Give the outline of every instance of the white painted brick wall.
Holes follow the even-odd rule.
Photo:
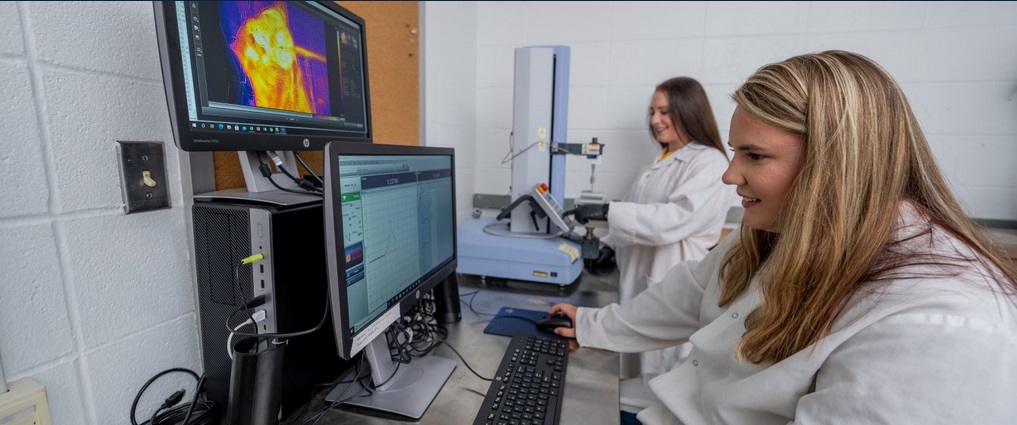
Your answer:
[[[0,93],[4,93],[0,101],[0,146],[0,186],[0,218],[4,218],[44,214],[48,211],[47,180],[44,173],[43,150],[39,143],[39,124],[35,112],[31,83],[28,68],[23,57],[0,55]],[[9,8],[8,4],[0,3],[0,8]],[[11,40],[3,40],[5,44]],[[5,9],[0,16],[7,12]]]
[[[475,163],[476,151],[479,146],[476,142],[477,114],[476,67],[485,62],[477,53],[475,46],[475,36],[477,32],[476,7],[475,3],[459,2],[420,2],[423,48],[422,47],[424,97],[421,102],[424,106],[423,119],[425,123],[422,145],[452,147],[456,149],[456,176],[457,220],[461,222],[469,219],[472,209],[472,195],[478,192],[475,186]]]
[[[54,424],[96,425],[127,424],[131,402],[143,383],[159,371],[172,367],[189,367],[200,372],[195,315],[178,157],[170,131],[156,44],[151,2],[4,2],[0,4],[0,135],[0,199],[0,256],[4,272],[0,278],[0,343],[7,379],[30,377],[46,386]],[[115,140],[151,140],[164,142],[172,208],[129,216],[123,214]],[[173,377],[151,391],[162,393],[141,404],[141,416],[151,415],[153,405],[177,388],[194,386],[191,377]]]
[[[428,54],[476,56],[476,180],[477,192],[506,194],[510,176],[507,165],[497,163],[505,154],[511,123],[512,50],[525,45],[562,44],[572,47],[568,130],[570,142],[584,142],[595,136],[608,145],[597,174],[598,190],[615,199],[628,189],[636,171],[655,153],[648,146],[645,112],[653,85],[674,75],[689,75],[704,83],[725,141],[734,105],[728,94],[761,65],[802,53],[828,49],[854,50],[878,61],[901,83],[954,189],[973,217],[1017,220],[1017,186],[1011,161],[1017,160],[1017,12],[1016,2],[866,2],[442,2],[427,15],[427,20],[441,20],[475,6],[476,27],[442,26],[443,38],[475,41],[475,54],[439,43],[428,44]],[[589,166],[583,159],[574,157],[567,160],[566,196],[573,197],[589,187]],[[433,74],[463,67],[458,60],[436,63],[424,84],[431,86]]]

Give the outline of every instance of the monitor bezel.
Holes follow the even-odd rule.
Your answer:
[[[363,66],[365,119],[366,131],[364,135],[311,135],[243,133],[214,133],[215,141],[210,143],[208,133],[197,137],[189,126],[180,42],[176,36],[179,30],[175,15],[175,1],[154,1],[153,4],[161,69],[175,144],[179,149],[190,152],[213,151],[293,151],[322,150],[327,143],[334,141],[372,142],[374,132],[372,123],[366,29],[364,19],[334,2],[327,1],[305,2],[318,4],[359,25]],[[195,142],[196,137],[205,141]]]
[[[348,361],[364,347],[353,348],[353,335],[349,329],[348,298],[346,292],[345,257],[338,254],[344,250],[342,231],[342,215],[341,198],[341,189],[337,183],[340,177],[337,162],[340,155],[411,156],[441,156],[450,158],[452,201],[452,256],[435,268],[434,272],[427,276],[422,284],[399,300],[399,315],[393,319],[383,313],[373,319],[361,329],[359,333],[370,332],[380,326],[387,327],[404,315],[421,301],[425,294],[454,273],[457,267],[458,250],[456,226],[456,179],[454,148],[344,142],[328,143],[324,150],[324,182],[325,186],[324,213],[329,296],[338,355]],[[387,323],[379,322],[387,319]]]

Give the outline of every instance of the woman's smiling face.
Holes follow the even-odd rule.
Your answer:
[[[788,190],[799,172],[804,154],[804,140],[798,135],[765,123],[747,113],[739,105],[733,114],[730,129],[729,144],[735,153],[723,178],[724,183],[736,186],[737,194],[741,196],[744,209],[742,224],[751,228],[778,233],[781,214],[783,210]]]
[[[661,91],[656,91],[652,97],[651,104],[649,108],[650,122],[652,128],[657,142],[663,144],[668,145],[668,149],[672,151],[679,149],[688,143],[689,138],[678,124],[673,122],[670,112],[670,105],[667,94]]]

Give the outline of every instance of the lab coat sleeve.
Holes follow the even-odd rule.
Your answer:
[[[799,398],[794,423],[799,424],[982,424],[1012,424],[1017,416],[1017,404],[1012,400],[1017,391],[1017,335],[1010,331],[974,318],[938,314],[903,314],[887,317],[870,325],[838,346],[820,367],[815,379],[815,391]]]
[[[734,198],[731,188],[723,184],[721,178],[727,166],[722,154],[716,155],[700,155],[689,163],[688,179],[678,183],[668,195],[666,202],[651,203],[611,202],[608,213],[609,233],[608,240],[611,246],[632,245],[658,246],[675,243],[704,231],[724,220]]]
[[[581,346],[600,348],[618,352],[640,352],[672,346],[686,341],[699,327],[700,306],[711,267],[704,260],[679,263],[668,272],[661,284],[652,286],[624,304],[611,304],[602,308],[578,308],[576,323],[577,340]]]

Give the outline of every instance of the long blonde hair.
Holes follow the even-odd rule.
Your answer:
[[[740,108],[761,121],[802,136],[806,148],[800,172],[789,189],[778,234],[742,227],[739,244],[726,254],[722,267],[724,282],[719,305],[726,305],[745,292],[754,276],[761,280],[762,305],[746,319],[747,330],[737,349],[737,356],[755,363],[780,361],[818,341],[827,333],[852,296],[888,272],[915,261],[931,262],[888,249],[903,200],[911,201],[928,219],[969,245],[986,265],[994,265],[1003,291],[1012,294],[1017,290],[1017,268],[968,218],[948,188],[908,102],[893,78],[874,62],[858,54],[837,50],[795,57],[762,67],[732,95]]]

